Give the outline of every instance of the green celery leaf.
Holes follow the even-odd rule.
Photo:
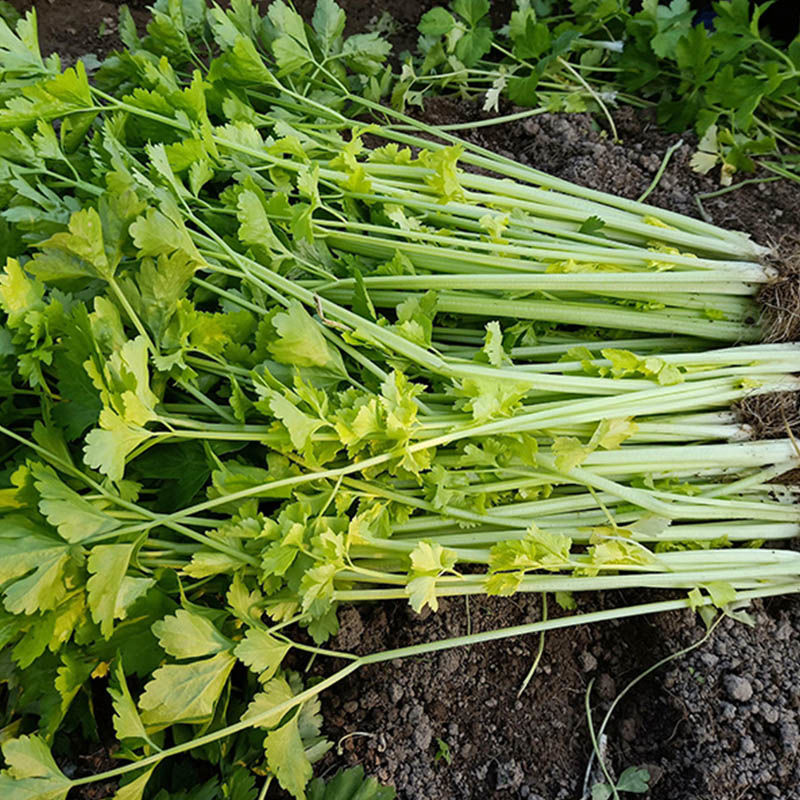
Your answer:
[[[555,464],[557,469],[563,473],[567,473],[572,469],[582,464],[585,460],[592,452],[594,448],[590,445],[583,445],[580,440],[575,437],[557,437],[553,440],[552,451],[555,457]]]
[[[273,728],[278,725],[286,714],[288,710],[272,711],[277,707],[289,702],[295,695],[284,677],[270,679],[264,686],[263,690],[254,696],[242,718],[244,720],[251,720],[258,718],[257,726],[264,728]]]
[[[41,57],[38,40],[36,13],[32,10],[26,14],[24,18],[19,18],[15,21],[12,15],[7,10],[0,18],[0,59],[4,65],[4,70],[11,72],[37,73],[46,71],[45,65]],[[14,32],[10,25],[15,23],[16,27]],[[16,9],[10,8],[16,14]]]
[[[145,429],[127,423],[108,409],[104,409],[100,416],[101,427],[90,430],[85,439],[84,460],[87,465],[107,475],[114,481],[119,481],[123,478],[127,456],[151,436]]]
[[[35,524],[22,517],[9,516],[4,518],[0,531],[0,584],[7,584],[4,590],[5,608],[13,614],[31,614],[56,608],[66,595],[65,571],[71,558],[70,544],[44,534]]]
[[[313,62],[313,57],[309,50],[296,40],[288,36],[281,36],[273,41],[272,46],[272,51],[279,69],[278,75],[282,76],[293,73],[305,65]]]
[[[156,262],[152,259],[143,259],[136,282],[138,292],[137,303],[139,316],[149,327],[157,339],[161,339],[171,318],[176,311],[178,302],[184,295],[198,265],[181,250],[169,255],[160,255]]]
[[[150,208],[144,216],[140,216],[130,227],[130,234],[141,256],[153,256],[168,255],[178,250],[191,260],[202,264],[202,260],[183,222],[181,213],[176,206],[165,202],[161,210]]]
[[[534,107],[538,101],[538,96],[536,91],[539,81],[539,76],[534,72],[525,77],[514,76],[509,79],[507,92],[509,99],[514,103],[521,106]]]
[[[325,366],[333,359],[332,353],[318,325],[299,301],[293,300],[285,311],[281,311],[273,317],[271,321],[277,337],[267,345],[268,350],[278,362],[300,366]]]
[[[117,529],[121,523],[115,518],[108,515],[65,484],[60,479],[52,468],[35,462],[31,467],[31,472],[35,479],[35,486],[40,495],[39,509],[42,514],[67,542],[76,543],[96,534],[108,533]]]
[[[239,619],[249,623],[260,622],[263,612],[260,605],[263,600],[263,595],[258,588],[250,591],[239,573],[235,573],[226,597],[230,607]]]
[[[376,32],[364,34],[358,34],[351,36],[346,39],[342,48],[342,53],[349,68],[355,72],[367,75],[376,75],[383,69],[388,55],[391,51],[391,45]]]
[[[117,264],[115,260],[109,260],[105,245],[101,219],[96,209],[90,208],[76,212],[71,216],[67,232],[56,234],[49,239],[37,245],[49,258],[47,265],[51,274],[54,267],[54,261],[59,254],[62,258],[63,272],[57,277],[76,277],[82,275],[96,276],[105,280],[113,278]],[[32,268],[36,270],[35,260]]]
[[[434,7],[428,11],[422,16],[418,25],[418,29],[423,35],[437,37],[445,35],[451,31],[456,26],[456,22],[452,14],[442,7]]]
[[[308,41],[306,36],[304,20],[300,15],[281,0],[277,0],[269,6],[268,13],[269,19],[278,31],[289,36],[306,47],[308,47]]]
[[[714,605],[719,608],[723,608],[736,601],[736,591],[730,583],[721,581],[715,581],[704,585],[710,596]]]
[[[121,785],[111,800],[142,800],[144,791],[155,767],[151,767],[135,778]]]
[[[165,665],[155,671],[139,700],[139,706],[143,710],[142,721],[147,725],[165,727],[178,722],[204,722],[211,718],[216,704],[237,658],[228,652],[220,652],[210,658],[181,665]]]
[[[72,783],[59,769],[44,741],[36,734],[6,741],[1,748],[8,767],[0,775],[0,795],[5,800],[65,800]]]
[[[490,5],[489,0],[454,0],[452,7],[455,12],[465,20],[470,25],[476,25],[489,13]]]
[[[112,672],[112,679],[109,691],[114,711],[113,724],[115,732],[120,739],[137,739],[146,741],[148,737],[135,704],[128,688],[121,656],[117,657]]]
[[[11,98],[6,104],[5,108],[0,108],[0,130],[11,130],[15,128],[29,129],[33,127],[41,120],[50,121],[92,106],[93,102],[84,63],[79,60],[75,67],[67,69],[63,73],[28,86],[24,86],[20,94]],[[94,118],[95,112],[80,115],[82,124],[73,130],[73,134],[70,138],[70,144],[75,146]]]
[[[88,602],[94,621],[99,624],[103,637],[107,639],[113,634],[113,619],[125,619],[128,609],[156,582],[151,578],[137,578],[126,575],[135,547],[131,544],[112,544],[93,546],[88,558],[88,571],[92,574],[87,583],[88,595]]]
[[[480,25],[464,35],[457,42],[455,52],[460,61],[467,67],[471,67],[476,65],[484,55],[490,51],[494,36],[490,27],[484,25]]]
[[[280,727],[270,732],[265,738],[264,745],[268,766],[275,774],[280,785],[298,800],[305,800],[305,787],[314,773],[305,751],[298,727],[298,715],[295,715]]]
[[[419,614],[427,604],[433,611],[437,611],[439,606],[436,591],[436,576],[423,575],[410,579],[405,588],[405,593],[409,598],[409,602],[413,609]]]
[[[324,420],[316,419],[299,410],[288,398],[274,391],[271,396],[270,407],[275,415],[287,429],[293,446],[300,451],[305,451],[311,443],[311,435],[321,427],[326,424]]]
[[[646,768],[640,767],[628,767],[623,772],[618,779],[616,787],[618,791],[627,792],[638,794],[643,794],[649,791],[649,786],[650,774]]]
[[[236,646],[234,653],[246,666],[259,675],[259,678],[263,683],[273,678],[291,645],[280,640],[263,630],[256,628],[250,628],[241,642]]]
[[[172,615],[166,616],[152,626],[153,633],[157,637],[162,648],[172,656],[179,659],[201,657],[230,650],[232,644],[208,619],[185,609],[179,609]]]
[[[61,656],[62,666],[58,668],[54,686],[61,698],[60,714],[58,718],[58,723],[65,716],[74,698],[97,665],[99,660],[95,658],[83,659],[76,657],[69,652],[63,652]],[[50,724],[55,728],[55,720]]]
[[[42,298],[44,293],[44,288],[39,282],[30,279],[20,265],[15,259],[8,259],[3,272],[0,276],[0,306],[8,316],[7,325],[11,328],[17,328],[30,311],[37,311],[43,308]]]
[[[479,378],[468,377],[460,381],[452,391],[458,398],[467,398],[459,402],[459,406],[465,410],[470,411],[475,421],[485,421],[499,417],[511,416],[518,407],[522,400],[530,392],[530,386],[526,384],[504,379],[477,377]]]
[[[364,768],[360,765],[349,769],[341,770],[331,779],[325,781],[321,778],[315,778],[308,787],[308,800],[394,800],[396,793],[393,787],[383,787],[373,778],[364,778]]]
[[[250,245],[259,245],[270,251],[276,250],[280,251],[284,248],[273,232],[267,213],[258,195],[250,190],[244,190],[239,196],[237,204],[237,217],[240,223],[239,237],[243,243]]]
[[[252,39],[240,35],[236,39],[232,49],[212,61],[207,77],[210,82],[222,80],[236,84],[242,84],[260,87],[274,85],[274,77],[259,54]]]
[[[340,568],[336,563],[328,563],[314,567],[306,571],[301,581],[300,590],[303,597],[302,607],[304,611],[309,611],[316,617],[320,617],[332,607],[334,592],[334,580]]]

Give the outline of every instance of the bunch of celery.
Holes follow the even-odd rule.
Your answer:
[[[331,654],[318,646],[337,630],[336,607],[342,602],[406,597],[417,611],[450,595],[554,592],[565,609],[576,607],[571,592],[641,586],[686,591],[689,598],[615,610],[617,617],[688,605],[727,607],[738,599],[799,591],[800,555],[778,546],[800,532],[796,487],[779,481],[799,460],[792,434],[760,441],[731,406],[768,393],[798,391],[796,345],[766,343],[757,294],[775,277],[762,249],[740,233],[563,182],[468,144],[381,106],[384,43],[373,34],[343,38],[344,15],[331,0],[320,0],[311,27],[280,1],[262,19],[247,1],[209,10],[188,2],[158,4],[146,40],[123,24],[128,49],[108,59],[90,83],[82,63],[65,71],[39,56],[32,13],[14,33],[1,28],[0,186],[6,265],[0,280],[3,427],[0,563],[8,641],[20,670],[62,649],[83,665],[112,662],[133,625],[181,663],[139,665],[137,675],[150,677],[135,705],[116,656],[127,725],[117,730],[136,762],[112,774],[142,770],[192,743],[164,750],[163,732],[172,724],[217,725],[199,744],[266,726],[268,770],[298,798],[323,747],[312,723],[285,714],[361,664],[521,631],[498,632],[358,659],[322,685],[303,691],[282,664],[289,651]],[[265,683],[241,722],[220,698],[238,658]],[[87,673],[77,671],[59,708],[38,724],[46,736],[58,729]],[[588,613],[527,627],[533,630],[606,618]],[[278,758],[288,737],[301,752],[288,766]],[[316,645],[286,635],[293,622],[307,628]],[[201,644],[187,643],[179,633],[191,622]],[[190,679],[194,700],[177,690]],[[19,772],[1,779],[39,780]]]

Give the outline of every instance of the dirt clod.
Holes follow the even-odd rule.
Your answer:
[[[729,697],[733,700],[741,702],[746,702],[752,698],[753,694],[753,689],[750,683],[747,679],[734,675],[727,675],[724,679],[724,686]]]

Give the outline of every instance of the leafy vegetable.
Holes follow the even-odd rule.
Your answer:
[[[657,106],[658,122],[671,132],[693,129],[702,139],[691,165],[703,174],[720,165],[720,181],[727,186],[736,171],[753,171],[756,158],[768,169],[779,168],[782,175],[797,179],[797,150],[800,145],[797,115],[790,112],[798,102],[797,68],[800,38],[784,42],[782,31],[765,29],[762,18],[770,3],[748,3],[743,0],[725,0],[713,3],[713,16],[709,25],[697,20],[696,11],[687,0],[629,2],[574,2],[557,15],[553,8],[519,1],[505,26],[493,30],[480,3],[452,2],[453,14],[440,6],[429,10],[419,22],[421,56],[404,65],[402,90],[392,96],[397,104],[420,103],[423,94],[454,91],[476,98],[484,96],[484,111],[497,111],[501,95],[517,105],[532,107],[532,111],[593,111],[605,117],[615,137],[616,132],[609,108],[620,104]]]
[[[7,732],[0,783],[9,798],[58,798],[92,780],[122,778],[117,798],[256,798],[276,782],[298,800],[377,800],[394,796],[355,770],[309,786],[315,762],[331,747],[321,734],[319,694],[365,664],[427,652],[428,644],[359,656],[326,650],[341,603],[398,598],[420,612],[448,595],[553,591],[565,610],[575,610],[575,592],[630,586],[685,590],[689,598],[664,600],[653,608],[725,608],[742,600],[795,590],[800,561],[793,551],[743,545],[784,539],[795,532],[797,510],[776,481],[797,459],[791,438],[756,442],[730,415],[730,404],[744,396],[798,388],[793,346],[762,343],[756,294],[772,275],[759,261],[765,250],[742,234],[569,184],[472,146],[380,102],[404,91],[383,63],[390,46],[376,33],[344,37],[344,14],[332,0],[320,0],[310,25],[283,1],[271,4],[264,18],[248,0],[209,9],[202,0],[157,0],[146,36],[140,38],[123,11],[124,49],[93,73],[39,56],[34,13],[0,31],[0,185],[5,262],[0,273],[0,618],[7,679],[25,690],[9,693]],[[480,65],[497,42],[484,0],[459,1],[425,17],[429,51]],[[121,765],[96,776],[68,779],[47,749],[64,735],[97,745],[103,704],[90,702],[105,675]],[[581,47],[574,30],[552,31],[526,5],[517,9],[508,33],[529,58],[557,60]],[[685,7],[678,1],[663,11],[647,3],[636,25],[655,9],[659,51],[677,54],[688,28]],[[342,657],[341,670],[306,684],[288,666],[298,651]],[[162,760],[205,758],[207,782],[175,792]],[[634,606],[565,618],[569,624],[643,613]],[[521,633],[515,628],[435,643],[439,648]]]

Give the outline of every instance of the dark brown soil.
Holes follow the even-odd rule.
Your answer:
[[[518,638],[379,665],[361,671],[323,696],[327,735],[335,741],[344,736],[341,756],[329,755],[321,769],[357,763],[397,789],[400,800],[580,800],[591,749],[584,704],[589,682],[595,680],[590,700],[596,726],[617,693],[648,666],[698,640],[705,630],[688,611],[548,633],[540,666],[524,695],[516,696],[538,648],[539,638]],[[615,774],[632,765],[647,765],[651,775],[651,800],[800,800],[800,605],[792,597],[752,607],[753,627],[725,620],[710,642],[645,679],[621,702],[607,732],[606,757]],[[659,132],[650,115],[621,108],[613,113],[623,144],[613,144],[604,130],[587,115],[541,115],[527,121],[464,133],[473,141],[572,181],[635,198],[649,186],[668,147],[679,138]],[[536,597],[442,601],[439,613],[416,616],[404,603],[344,609],[336,647],[362,653],[538,620],[542,602]],[[703,203],[707,213],[716,224],[749,232],[760,243],[776,246],[778,261],[787,260],[800,234],[800,185],[782,181],[753,183]],[[117,45],[114,3],[97,0],[37,1],[43,49],[59,51],[68,62],[90,51],[101,56]],[[719,189],[714,177],[693,174],[688,165],[696,140],[689,133],[649,200],[655,205],[698,216],[696,194]],[[413,47],[415,20],[434,3],[412,0],[388,8],[400,23],[394,36],[401,47]],[[454,123],[479,119],[483,114],[471,105],[439,100],[424,111],[430,121]],[[350,30],[362,30],[380,17],[381,5],[373,0],[340,1],[348,10]],[[657,599],[656,595],[610,593],[578,599],[580,612]],[[307,14],[314,0],[299,0],[298,8]],[[137,22],[144,24],[146,11],[134,8]],[[14,0],[17,8],[29,8],[31,0]],[[443,745],[452,759],[436,758]]]
[[[121,45],[117,32],[119,6],[125,3],[115,0],[10,0],[12,6],[22,13],[36,7],[40,44],[44,53],[58,52],[65,67],[90,53],[101,59]],[[127,3],[139,27],[142,32],[150,15],[144,8],[147,3],[135,0]]]

